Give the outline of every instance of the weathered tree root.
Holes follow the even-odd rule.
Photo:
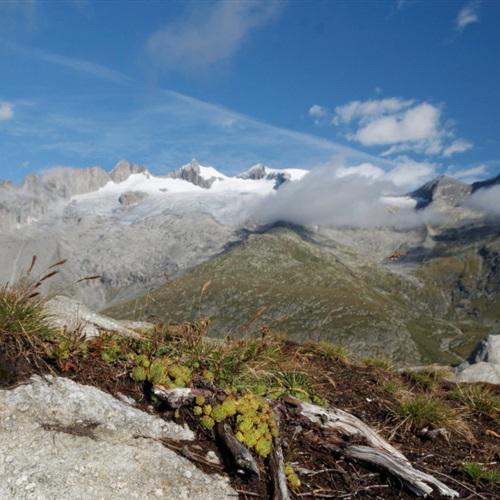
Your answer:
[[[288,488],[287,479],[285,471],[285,463],[279,435],[273,438],[273,448],[269,458],[269,468],[272,476],[273,496],[273,500],[290,500],[290,496]],[[274,413],[274,417],[279,429],[279,416],[275,410]]]
[[[415,469],[406,457],[370,427],[352,414],[336,408],[328,409],[289,397],[284,397],[283,402],[294,407],[297,413],[317,427],[334,432],[345,438],[361,438],[369,445],[345,445],[332,438],[335,443],[331,448],[349,459],[367,463],[382,469],[387,473],[397,478],[411,491],[418,496],[427,496],[432,494],[435,488],[441,495],[453,498],[459,496],[458,492],[450,488],[431,475]],[[222,422],[215,425],[216,435],[237,466],[249,473],[259,475],[259,468],[250,450],[237,440],[228,425]],[[269,468],[272,476],[273,490],[273,500],[289,500],[290,496],[287,485],[282,448],[279,438],[274,438],[273,449],[269,458]],[[195,389],[170,389],[159,386],[153,386],[153,393],[174,408],[191,404],[198,395],[213,395],[210,391]],[[281,405],[276,401],[273,405],[275,410]],[[279,425],[279,418],[275,412],[275,416]]]
[[[383,469],[401,480],[407,487],[411,491],[418,496],[426,496],[433,493],[433,489],[430,485],[435,486],[441,495],[453,498],[458,496],[458,492],[448,487],[431,475],[415,469],[408,461],[398,458],[383,450],[372,448],[367,446],[353,445],[343,449],[345,455],[349,458],[365,462],[379,467]]]
[[[269,457],[269,468],[272,476],[273,494],[273,500],[290,500],[290,496],[287,483],[287,478],[285,472],[285,465],[282,448],[280,444],[275,442],[270,456]]]
[[[215,431],[217,436],[228,452],[237,466],[247,473],[254,474],[260,478],[259,468],[250,450],[236,439],[228,425],[223,422],[215,424]]]
[[[287,402],[296,406],[299,414],[323,428],[336,431],[346,437],[363,437],[371,446],[352,445],[338,448],[339,452],[352,459],[369,463],[378,467],[401,480],[416,496],[425,496],[433,493],[433,487],[437,488],[441,495],[453,498],[459,496],[458,492],[448,487],[433,476],[415,469],[404,455],[381,437],[372,429],[356,417],[344,411],[337,409],[327,409],[311,404],[287,398]]]
[[[353,415],[342,410],[334,408],[326,409],[316,405],[296,400],[293,403],[292,398],[287,398],[287,402],[294,404],[298,409],[301,415],[321,427],[334,430],[342,435],[352,437],[362,437],[371,447],[384,450],[391,455],[407,461],[406,457],[398,450],[382,438],[370,427]]]

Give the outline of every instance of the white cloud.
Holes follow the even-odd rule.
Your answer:
[[[435,176],[437,171],[437,165],[432,163],[415,161],[407,157],[403,156],[396,159],[396,166],[388,170],[383,169],[370,162],[366,162],[353,166],[346,166],[342,165],[337,168],[335,172],[337,177],[341,178],[349,176],[356,176],[368,179],[383,181],[388,181],[398,188],[403,188],[406,190],[416,187],[426,182]]]
[[[14,108],[13,104],[5,101],[0,101],[0,121],[4,121],[8,120],[12,118],[14,114]]]
[[[406,157],[401,157],[397,160],[398,165],[386,173],[385,178],[397,186],[411,188],[417,187],[434,177],[436,175],[437,165],[432,163],[424,162],[417,162]]]
[[[343,123],[348,123],[358,119],[361,123],[365,123],[371,119],[381,116],[387,113],[393,113],[399,111],[412,105],[414,100],[405,100],[398,98],[386,98],[379,100],[357,101],[352,101],[344,105],[335,108],[335,114],[332,121],[335,125]]]
[[[385,116],[375,119],[359,129],[355,135],[355,139],[362,144],[367,146],[376,145],[385,145],[397,143],[412,142],[417,142],[429,139],[436,135],[440,117],[440,110],[434,106],[427,103],[423,103],[405,111],[400,115],[393,115]]]
[[[327,112],[327,110],[323,107],[319,105],[315,104],[310,107],[310,108],[308,112],[309,115],[314,118],[321,118],[325,116]]]
[[[443,156],[448,157],[456,153],[461,153],[466,151],[472,148],[473,144],[467,141],[461,139],[457,139],[448,146],[443,150]]]
[[[486,165],[480,165],[478,166],[464,169],[454,170],[452,169],[447,171],[449,174],[458,179],[467,182],[473,182],[482,178],[488,173],[488,169]]]
[[[340,178],[353,175],[371,179],[377,179],[383,177],[385,173],[385,171],[379,167],[376,166],[371,163],[363,163],[356,166],[341,166],[335,171],[336,175]]]
[[[133,83],[133,80],[125,74],[102,65],[82,59],[65,56],[52,52],[35,48],[23,46],[23,45],[2,41],[2,44],[19,55],[43,61],[63,67],[76,72],[113,83],[123,85],[129,85]]]
[[[456,29],[460,31],[464,30],[468,25],[479,22],[479,10],[481,2],[476,0],[465,5],[459,12],[457,16],[455,21]]]
[[[150,56],[157,65],[164,68],[185,71],[204,70],[215,64],[228,60],[235,54],[252,31],[267,24],[277,17],[283,4],[277,0],[251,0],[241,1],[219,0],[215,3],[207,3],[207,7],[200,9],[199,4],[183,21],[170,23],[162,29],[152,34],[147,43],[147,50]]]
[[[443,122],[441,107],[425,102],[418,103],[414,100],[393,97],[378,100],[358,101],[353,101],[337,107],[331,124],[347,128],[346,137],[367,147],[387,147],[380,155],[387,156],[405,153],[411,151],[422,154],[451,156],[453,154],[463,152],[471,148],[472,144],[462,139],[455,139],[450,122]]]
[[[468,202],[469,207],[481,210],[493,216],[500,216],[500,184],[489,188],[480,189],[471,195]]]
[[[396,192],[399,188],[384,175],[377,177],[364,175],[370,172],[375,173],[376,166],[359,165],[352,167],[332,164],[324,166],[313,170],[299,181],[284,184],[274,196],[270,196],[254,209],[253,218],[256,222],[269,223],[282,220],[302,225],[315,224],[329,224],[337,226],[350,226],[359,227],[382,226],[409,227],[421,224],[435,218],[431,210],[416,212],[412,203],[404,204],[396,210],[387,204],[386,198],[387,194]],[[339,171],[350,172],[346,175],[339,175]],[[359,167],[357,174],[353,173]]]

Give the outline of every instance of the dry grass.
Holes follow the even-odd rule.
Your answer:
[[[462,386],[458,385],[451,394],[451,398],[461,403],[473,414],[490,418],[500,424],[500,399],[490,388],[478,384],[474,385]]]
[[[394,371],[394,365],[392,361],[386,358],[365,357],[361,360],[364,366],[368,367],[377,368],[386,371]]]
[[[309,341],[309,342],[304,343],[303,348],[305,352],[310,352],[321,355],[325,356],[328,360],[333,361],[337,361],[348,365],[351,354],[349,350],[346,346],[338,344],[332,344],[325,342],[313,342]]]
[[[471,432],[464,420],[460,416],[460,412],[455,409],[450,407],[446,402],[437,397],[427,394],[417,393],[419,394],[404,395],[394,403],[391,412],[393,419],[396,423],[394,431],[399,430],[416,432],[426,427],[435,429],[440,428],[444,428],[451,432],[458,433],[471,438]]]

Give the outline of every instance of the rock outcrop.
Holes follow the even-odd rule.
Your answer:
[[[191,183],[202,188],[209,189],[215,181],[223,178],[221,177],[213,176],[206,178],[202,176],[201,166],[194,158],[190,163],[170,173],[169,177],[176,179],[181,179]]]
[[[483,382],[495,384],[500,384],[500,334],[491,334],[480,342],[471,354],[468,359],[457,368],[457,373],[456,378],[458,382],[469,382],[467,383]]]
[[[284,183],[291,180],[291,176],[289,173],[281,171],[271,171],[263,164],[260,163],[255,165],[248,170],[238,175],[237,177],[243,179],[257,180],[264,179],[271,180],[275,180],[274,189],[277,189]]]
[[[146,198],[149,197],[147,193],[140,191],[127,191],[120,195],[118,199],[119,203],[123,206],[126,207],[138,204]]]
[[[80,302],[74,299],[65,296],[59,295],[49,300],[45,305],[45,309],[47,314],[47,319],[49,326],[59,329],[63,329],[70,332],[78,332],[88,338],[98,336],[100,330],[103,330],[125,336],[132,337],[140,337],[140,332],[148,331],[155,327],[151,324],[146,322],[126,321],[119,321],[97,313],[92,311]]]
[[[111,171],[109,175],[112,181],[116,183],[120,183],[125,181],[133,174],[143,173],[146,172],[146,168],[136,164],[132,164],[126,160],[120,160]]]
[[[183,458],[161,444],[160,440],[188,441],[195,438],[189,429],[146,413],[94,387],[82,385],[65,378],[33,376],[28,383],[11,390],[0,390],[0,496],[3,500],[18,499],[76,499],[99,498],[114,499],[133,498],[140,499],[149,498],[218,500],[238,496],[226,479],[217,474],[207,475]]]
[[[432,203],[434,208],[449,207],[456,207],[461,205],[465,199],[471,192],[471,186],[461,182],[451,177],[442,175],[425,184],[408,195],[417,201],[417,209],[424,209]]]

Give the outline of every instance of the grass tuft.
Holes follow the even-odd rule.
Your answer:
[[[500,484],[500,470],[491,470],[487,469],[484,465],[476,462],[467,462],[463,464],[463,470],[471,479],[477,483],[482,481],[496,484]]]
[[[392,361],[388,359],[383,358],[366,357],[362,359],[362,363],[367,367],[377,368],[388,371],[394,371],[394,366]]]
[[[467,407],[468,410],[474,414],[488,417],[500,424],[500,398],[488,388],[481,385],[458,386],[458,384],[451,394],[452,399],[458,401]]]
[[[429,426],[435,428],[443,427],[450,430],[461,431],[465,431],[464,424],[457,416],[456,412],[442,401],[434,397],[428,395],[418,394],[419,395],[406,397],[395,403],[392,409],[393,416],[400,422],[398,426],[406,430],[418,430]]]
[[[330,361],[337,361],[345,364],[349,364],[350,353],[349,349],[345,346],[340,344],[333,344],[326,342],[308,342],[304,344],[304,348],[307,352],[311,352],[323,355]]]

